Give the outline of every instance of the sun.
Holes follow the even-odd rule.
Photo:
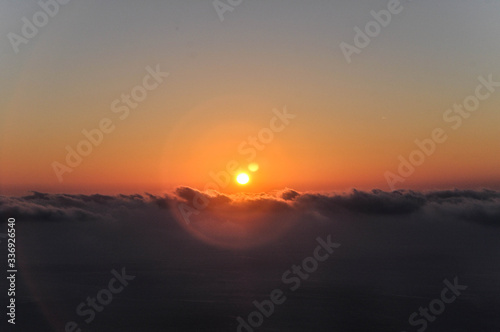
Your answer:
[[[237,175],[236,180],[238,183],[243,185],[248,183],[250,179],[247,173],[241,173]]]

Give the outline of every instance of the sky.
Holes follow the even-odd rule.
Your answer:
[[[346,57],[341,44],[356,47],[356,26],[363,30],[374,17],[371,13],[389,9],[388,1],[244,1],[219,15],[211,1],[72,1],[59,7],[34,33],[23,26],[42,10],[37,1],[0,2],[0,176],[0,194],[20,195],[32,190],[53,193],[159,193],[182,186],[231,193],[240,191],[257,192],[290,188],[303,191],[344,191],[352,188],[392,190],[397,189],[500,188],[500,164],[498,135],[500,91],[484,86],[484,81],[500,82],[498,59],[500,52],[500,3],[495,1],[402,1],[389,23],[369,38],[369,44]],[[473,111],[460,114],[446,112],[474,95],[481,84],[480,92],[488,94]],[[232,172],[248,171],[251,180],[245,187],[235,184],[234,174],[226,171],[229,162]],[[437,129],[441,143],[428,144],[428,153],[420,152],[415,140],[427,143]],[[88,155],[68,158],[68,148],[77,151],[78,145]],[[140,98],[127,105],[123,98],[135,91]],[[92,145],[81,131],[98,131]],[[412,155],[418,166],[402,166]],[[24,33],[33,34],[22,42],[12,42]],[[248,164],[258,163],[259,171],[249,173]]]
[[[309,1],[193,0],[145,1],[0,0],[0,226],[0,245],[9,242],[9,256],[15,255],[18,330],[59,331],[91,330],[96,331],[250,331],[254,329],[297,331],[415,331],[427,328],[442,331],[499,331],[500,146],[498,135],[500,95],[500,1],[492,0],[321,0]],[[274,290],[281,291],[287,300],[267,314],[258,307],[273,300]],[[82,309],[92,296],[106,307],[90,319]],[[117,293],[109,286],[119,278],[124,288]],[[423,319],[424,306],[440,318]],[[455,294],[452,302],[442,296],[447,289]]]

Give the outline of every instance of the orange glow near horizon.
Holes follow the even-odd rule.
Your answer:
[[[450,138],[439,146],[398,188],[429,189],[457,187],[476,188],[481,187],[500,188],[500,157],[492,151],[500,150],[500,140],[495,140],[500,113],[494,111],[494,95],[456,131],[450,130],[449,124],[442,121],[443,108],[434,106],[434,101],[425,107],[434,110],[437,116],[418,115],[419,104],[410,104],[401,94],[394,102],[393,109],[410,108],[404,117],[391,110],[384,120],[371,114],[385,112],[376,98],[353,98],[357,94],[352,91],[339,92],[334,99],[307,96],[271,99],[261,91],[251,91],[247,94],[222,94],[200,97],[195,103],[187,96],[170,96],[167,101],[161,93],[152,93],[137,110],[132,110],[128,119],[122,121],[109,110],[109,101],[117,96],[114,90],[90,111],[87,103],[75,105],[75,115],[67,118],[54,115],[55,110],[65,110],[69,106],[49,93],[39,95],[39,99],[25,98],[24,90],[33,89],[30,77],[21,77],[18,90],[14,91],[4,114],[7,125],[2,127],[2,145],[0,194],[25,193],[30,190],[65,193],[73,192],[114,193],[166,192],[181,186],[188,186],[203,191],[210,189],[226,193],[247,192],[264,192],[287,187],[299,190],[343,191],[352,188],[367,190],[376,188],[390,190],[383,176],[386,171],[397,172],[400,155],[407,159],[410,153],[417,148],[414,139],[425,140],[437,125],[442,126]],[[102,143],[94,147],[88,156],[83,156],[81,164],[63,175],[63,182],[59,182],[51,165],[56,161],[66,165],[67,145],[74,149],[84,138],[82,130],[92,131],[103,117],[110,117],[116,127],[112,133],[104,135]],[[296,116],[286,124],[274,120],[274,109],[282,111],[285,107]],[[252,181],[243,187],[234,180],[240,172],[247,172]],[[278,128],[269,136],[270,126]],[[36,113],[30,114],[25,110],[37,109]],[[361,114],[364,109],[370,109],[370,114]],[[52,119],[66,119],[61,124]],[[357,112],[364,116],[352,117]]]

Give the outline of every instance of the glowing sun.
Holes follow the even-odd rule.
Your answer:
[[[236,180],[238,183],[243,185],[248,183],[250,179],[247,173],[241,173],[237,175]]]

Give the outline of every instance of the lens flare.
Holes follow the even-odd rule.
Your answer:
[[[252,163],[248,165],[248,169],[252,172],[255,172],[259,169],[259,165],[256,163]]]

